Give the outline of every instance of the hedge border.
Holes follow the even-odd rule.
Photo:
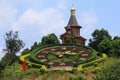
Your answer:
[[[28,61],[27,61],[24,59],[28,57],[32,54],[26,54],[21,56],[20,57],[20,62],[26,61],[28,65],[29,64],[30,64],[34,67],[41,68],[45,68],[46,70],[46,66],[44,65],[42,65]]]
[[[42,49],[55,46],[75,46],[82,47],[88,49],[90,49],[92,52],[92,56],[85,60],[80,62],[74,63],[74,66],[79,66],[77,65],[82,64],[88,62],[89,62],[95,59],[97,55],[97,52],[93,49],[90,47],[82,45],[76,44],[50,44],[52,45],[48,45],[40,47],[39,47],[31,52],[30,59],[31,60],[36,63],[46,65],[49,67],[51,66],[51,65],[45,62],[42,62],[37,59],[36,59],[34,55],[39,51]]]
[[[102,58],[96,60],[86,63],[82,64],[78,66],[78,71],[82,71],[83,69],[84,68],[94,65],[95,63],[99,63],[104,61],[108,56],[104,53],[102,54]]]

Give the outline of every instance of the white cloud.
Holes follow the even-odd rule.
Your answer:
[[[42,11],[38,11],[33,9],[29,9],[25,11],[23,15],[19,18],[17,22],[13,23],[12,29],[14,30],[23,31],[33,29],[33,33],[34,32],[38,31],[43,34],[47,34],[51,32],[56,32],[57,29],[58,31],[61,27],[61,29],[63,28],[65,23],[64,24],[64,19],[62,14],[57,11],[57,10],[53,8],[50,8],[46,9]]]
[[[26,44],[27,47],[31,46],[31,43],[32,45],[35,41],[39,41],[40,42],[42,36],[44,36],[51,33],[55,33],[59,38],[59,34],[60,36],[64,31],[64,27],[66,23],[65,24],[64,18],[62,13],[57,10],[53,8],[48,8],[42,11],[36,10],[31,8],[27,10],[19,17],[19,18],[16,22],[11,25],[13,26],[11,26],[14,31],[16,31],[16,30],[20,32],[23,40]]]

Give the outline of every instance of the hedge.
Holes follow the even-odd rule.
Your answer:
[[[45,65],[43,65],[37,64],[29,61],[25,61],[28,63],[26,64],[30,64],[34,67],[39,68],[44,68],[45,69],[46,68]],[[24,59],[30,56],[30,54],[28,54],[20,56],[20,61],[22,62],[26,60]]]
[[[97,55],[97,52],[93,49],[90,47],[82,45],[76,44],[50,44],[52,45],[48,45],[40,47],[39,47],[31,52],[30,59],[31,60],[36,63],[43,64],[43,65],[47,65],[49,68],[50,66],[51,65],[45,62],[42,62],[35,58],[35,56],[36,52],[37,52],[42,49],[55,46],[76,46],[81,47],[92,50],[92,54],[93,53],[91,57],[85,60],[80,62],[74,63],[74,66],[79,66],[77,65],[82,64],[88,62],[89,62],[95,59]]]
[[[83,69],[83,68],[91,66],[95,64],[95,63],[99,63],[103,61],[107,58],[107,55],[106,54],[102,54],[102,58],[96,60],[86,63],[82,64],[78,66],[78,70],[82,71]]]

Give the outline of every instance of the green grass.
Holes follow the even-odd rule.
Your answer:
[[[47,54],[46,57],[47,59],[53,62],[60,62],[60,61],[55,55],[51,54]]]
[[[91,71],[95,69],[95,67],[93,66],[87,67],[84,71],[84,73],[83,73],[79,71],[78,71],[74,73],[69,72],[65,71],[48,71],[43,74],[42,75],[39,71],[39,69],[34,68],[30,68],[26,70],[28,71],[24,74],[25,73],[17,74],[16,73],[17,70],[21,70],[22,72],[22,66],[18,61],[14,63],[15,64],[7,67],[6,67],[3,73],[0,73],[1,76],[0,76],[0,80],[20,80],[18,79],[19,77],[23,78],[21,80],[33,80],[31,79],[35,80],[33,79],[36,78],[36,80],[70,80],[71,77],[76,76],[80,76],[78,75],[83,76],[87,77],[86,78],[86,80],[92,80],[92,77],[96,75],[91,72]],[[111,57],[107,58],[104,62],[98,64],[99,67],[105,67],[110,65],[114,63],[115,62],[120,61],[120,59],[118,58]],[[4,75],[7,74],[6,76]]]
[[[70,62],[74,60],[79,58],[80,57],[77,53],[76,55],[72,55],[64,59],[64,62]]]

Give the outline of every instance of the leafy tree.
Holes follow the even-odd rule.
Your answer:
[[[110,40],[106,38],[107,39],[102,40],[98,45],[98,51],[103,52],[101,53],[106,53],[110,56],[114,56],[119,57],[120,55],[120,39],[119,38],[115,38],[112,40]]]
[[[65,43],[69,44],[76,43],[77,43],[77,40],[72,36],[66,36],[65,39]]]
[[[117,57],[120,57],[120,39],[116,39],[111,42],[112,44],[113,50],[111,51],[113,54],[114,55]]]
[[[55,44],[59,44],[60,43],[57,37],[53,32],[52,34],[50,34],[46,36],[43,37],[41,43],[44,45]]]
[[[103,39],[108,38],[110,41],[111,39],[111,37],[107,30],[102,29],[100,30],[96,29],[92,34],[93,39],[89,39],[89,46],[95,49],[96,50],[98,50],[98,45]]]
[[[7,64],[8,66],[10,61],[11,61],[10,57],[8,53],[6,53],[4,57],[1,59],[0,64],[0,70],[4,69],[6,66]],[[8,62],[8,60],[9,60],[9,61]]]
[[[32,47],[31,45],[31,51],[38,47],[40,45],[36,42],[35,41]]]
[[[98,50],[103,53],[105,53],[109,55],[110,55],[110,51],[113,50],[111,41],[107,38],[105,38],[105,39],[101,41],[98,45]]]
[[[6,46],[4,47],[7,47],[3,50],[7,53],[8,56],[9,54],[9,58],[6,59],[9,59],[5,61],[8,61],[8,65],[11,65],[16,59],[17,58],[16,53],[20,51],[20,48],[21,50],[24,46],[24,45],[23,41],[18,38],[18,32],[17,31],[13,32],[14,31],[8,31],[10,32],[6,33],[5,38],[5,42]]]
[[[113,39],[113,40],[120,39],[120,37],[119,36],[115,36]]]
[[[27,54],[31,52],[31,50],[30,50],[27,48],[23,50],[22,55]]]
[[[120,73],[119,75],[120,71],[120,62],[116,62],[111,65],[107,67],[102,69],[101,72],[98,73],[94,79],[95,80],[120,80]]]

